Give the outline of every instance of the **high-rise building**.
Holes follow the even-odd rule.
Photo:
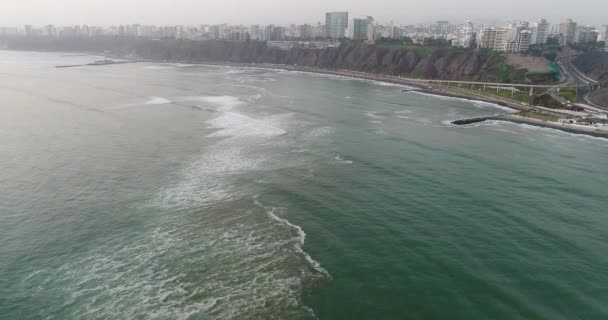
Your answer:
[[[598,28],[598,41],[608,42],[608,25],[603,25]]]
[[[356,18],[352,20],[352,27],[349,33],[352,33],[351,38],[356,41],[364,41],[373,42],[375,39],[375,32],[374,19],[369,16],[365,18]]]
[[[517,47],[515,52],[527,52],[529,49],[531,41],[532,36],[532,32],[531,30],[526,28],[522,28],[522,29],[518,31],[516,39]]]
[[[262,30],[259,25],[251,25],[249,28],[249,32],[251,39],[263,41],[263,34]]]
[[[57,32],[56,28],[52,25],[46,25],[43,30],[43,35],[47,37],[55,37],[57,36]]]
[[[346,30],[348,26],[348,12],[328,12],[326,14],[326,18],[325,29],[326,27],[325,36],[328,38],[335,39],[344,38]]]
[[[565,40],[565,44],[570,44],[574,43],[577,23],[573,21],[569,19],[559,25],[559,33],[564,36]]]
[[[286,30],[284,27],[277,26],[273,26],[271,30],[270,40],[273,41],[280,41],[284,39],[284,37]]]
[[[506,27],[497,29],[497,33],[495,43],[494,50],[518,53],[519,52],[524,52],[528,51],[530,46],[532,35],[532,30],[527,26],[530,24],[522,23],[517,24],[512,24]],[[503,33],[504,35],[504,41],[503,38]]]
[[[390,26],[388,29],[388,38],[394,39],[398,39],[402,37],[402,31],[399,27],[395,26]]]
[[[436,23],[435,24],[431,26],[431,33],[436,33],[442,35],[447,35],[448,31],[449,33],[450,25],[448,21],[436,21]]]
[[[33,29],[32,25],[25,25],[24,27],[25,35],[28,36],[28,37],[33,35]]]
[[[21,34],[19,29],[15,27],[0,27],[0,36],[15,36]]]
[[[597,42],[598,36],[598,31],[594,29],[596,28],[590,27],[579,26],[576,30],[574,39],[574,43],[593,43]]]
[[[464,24],[458,27],[456,39],[453,42],[453,46],[462,47],[466,48],[471,47],[474,42],[475,38],[474,23],[468,21]]]
[[[303,24],[305,25],[300,25],[298,28],[299,38],[307,40],[314,39],[315,37],[314,31],[314,27],[313,26],[308,24]]]
[[[499,51],[507,51],[508,37],[509,29],[505,28],[487,28],[482,31],[481,40],[478,47]]]
[[[548,23],[546,19],[543,19],[539,22],[534,24],[532,31],[531,40],[531,44],[542,45],[546,44],[547,38],[550,32],[550,24]]]

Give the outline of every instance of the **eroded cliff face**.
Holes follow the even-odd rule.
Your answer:
[[[168,61],[203,62],[262,63],[297,65],[314,67],[355,70],[425,78],[515,82],[525,81],[525,69],[520,72],[504,64],[504,59],[498,54],[485,51],[448,48],[439,48],[424,50],[389,49],[376,46],[360,44],[346,44],[336,48],[314,49],[295,48],[287,50],[269,47],[263,42],[212,41],[160,40],[128,39],[123,38],[103,37],[104,38],[63,39],[51,40],[13,39],[5,41],[5,46],[13,49],[32,50],[49,50],[106,52],[117,55],[129,55],[147,59]]]
[[[578,69],[586,74],[590,77],[598,81],[602,89],[594,92],[590,95],[590,99],[595,103],[602,106],[608,107],[608,52],[590,51],[577,56],[572,62]]]

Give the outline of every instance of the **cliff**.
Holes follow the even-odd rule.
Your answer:
[[[21,50],[78,51],[94,52],[125,56],[135,56],[143,59],[186,62],[203,62],[262,63],[310,66],[323,68],[344,69],[424,78],[505,82],[525,82],[527,69],[518,69],[507,64],[503,55],[485,50],[449,48],[424,48],[418,47],[390,48],[356,43],[344,44],[336,48],[315,49],[299,48],[284,50],[267,46],[265,42],[252,41],[244,42],[215,40],[201,41],[175,40],[169,39],[157,40],[117,37],[98,37],[94,38],[69,39],[19,38],[1,40],[2,47],[10,49]]]
[[[576,57],[572,62],[580,71],[599,82],[601,89],[592,93],[589,98],[595,103],[599,105],[608,107],[608,52],[596,51],[588,51]]]

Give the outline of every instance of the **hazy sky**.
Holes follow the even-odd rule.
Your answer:
[[[426,22],[438,20],[448,20],[455,23],[460,23],[467,19],[485,22],[496,20],[504,21],[513,20],[535,20],[545,16],[551,22],[559,22],[570,17],[583,24],[608,24],[608,0],[587,0],[577,5],[577,1],[555,0],[509,0],[505,1],[485,0],[428,0],[418,1],[396,0],[258,0],[251,1],[235,0],[40,0],[0,0],[0,26],[18,26],[28,23],[36,25],[50,24],[61,25],[81,24],[104,25],[133,23],[162,25],[175,24],[191,25],[224,23],[265,24],[313,23],[323,20],[325,11],[348,11],[353,16],[369,15],[382,22],[394,21],[399,24]]]

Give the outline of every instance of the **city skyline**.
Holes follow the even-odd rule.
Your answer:
[[[276,24],[280,25],[325,22],[325,12],[340,11],[348,12],[351,17],[373,16],[376,21],[388,22],[393,21],[397,24],[406,24],[427,23],[438,20],[449,20],[455,22],[470,20],[480,23],[506,23],[505,17],[509,17],[513,20],[537,20],[544,18],[555,21],[559,21],[571,18],[584,24],[595,25],[605,24],[606,17],[601,15],[608,10],[608,3],[598,0],[592,0],[584,6],[572,6],[564,1],[559,2],[546,0],[532,2],[520,0],[513,0],[507,5],[501,3],[494,5],[476,0],[466,0],[455,2],[440,0],[414,4],[391,0],[378,0],[372,5],[365,1],[358,0],[346,1],[335,1],[330,4],[310,1],[304,5],[295,2],[272,0],[261,0],[249,3],[235,0],[224,0],[221,5],[208,1],[181,0],[169,3],[152,0],[132,2],[90,0],[85,4],[72,0],[60,0],[53,2],[38,0],[23,0],[5,5],[0,15],[3,26],[21,26],[25,24],[44,25],[48,24],[63,25],[89,24],[104,26],[135,23],[142,24],[167,25],[232,24]]]

